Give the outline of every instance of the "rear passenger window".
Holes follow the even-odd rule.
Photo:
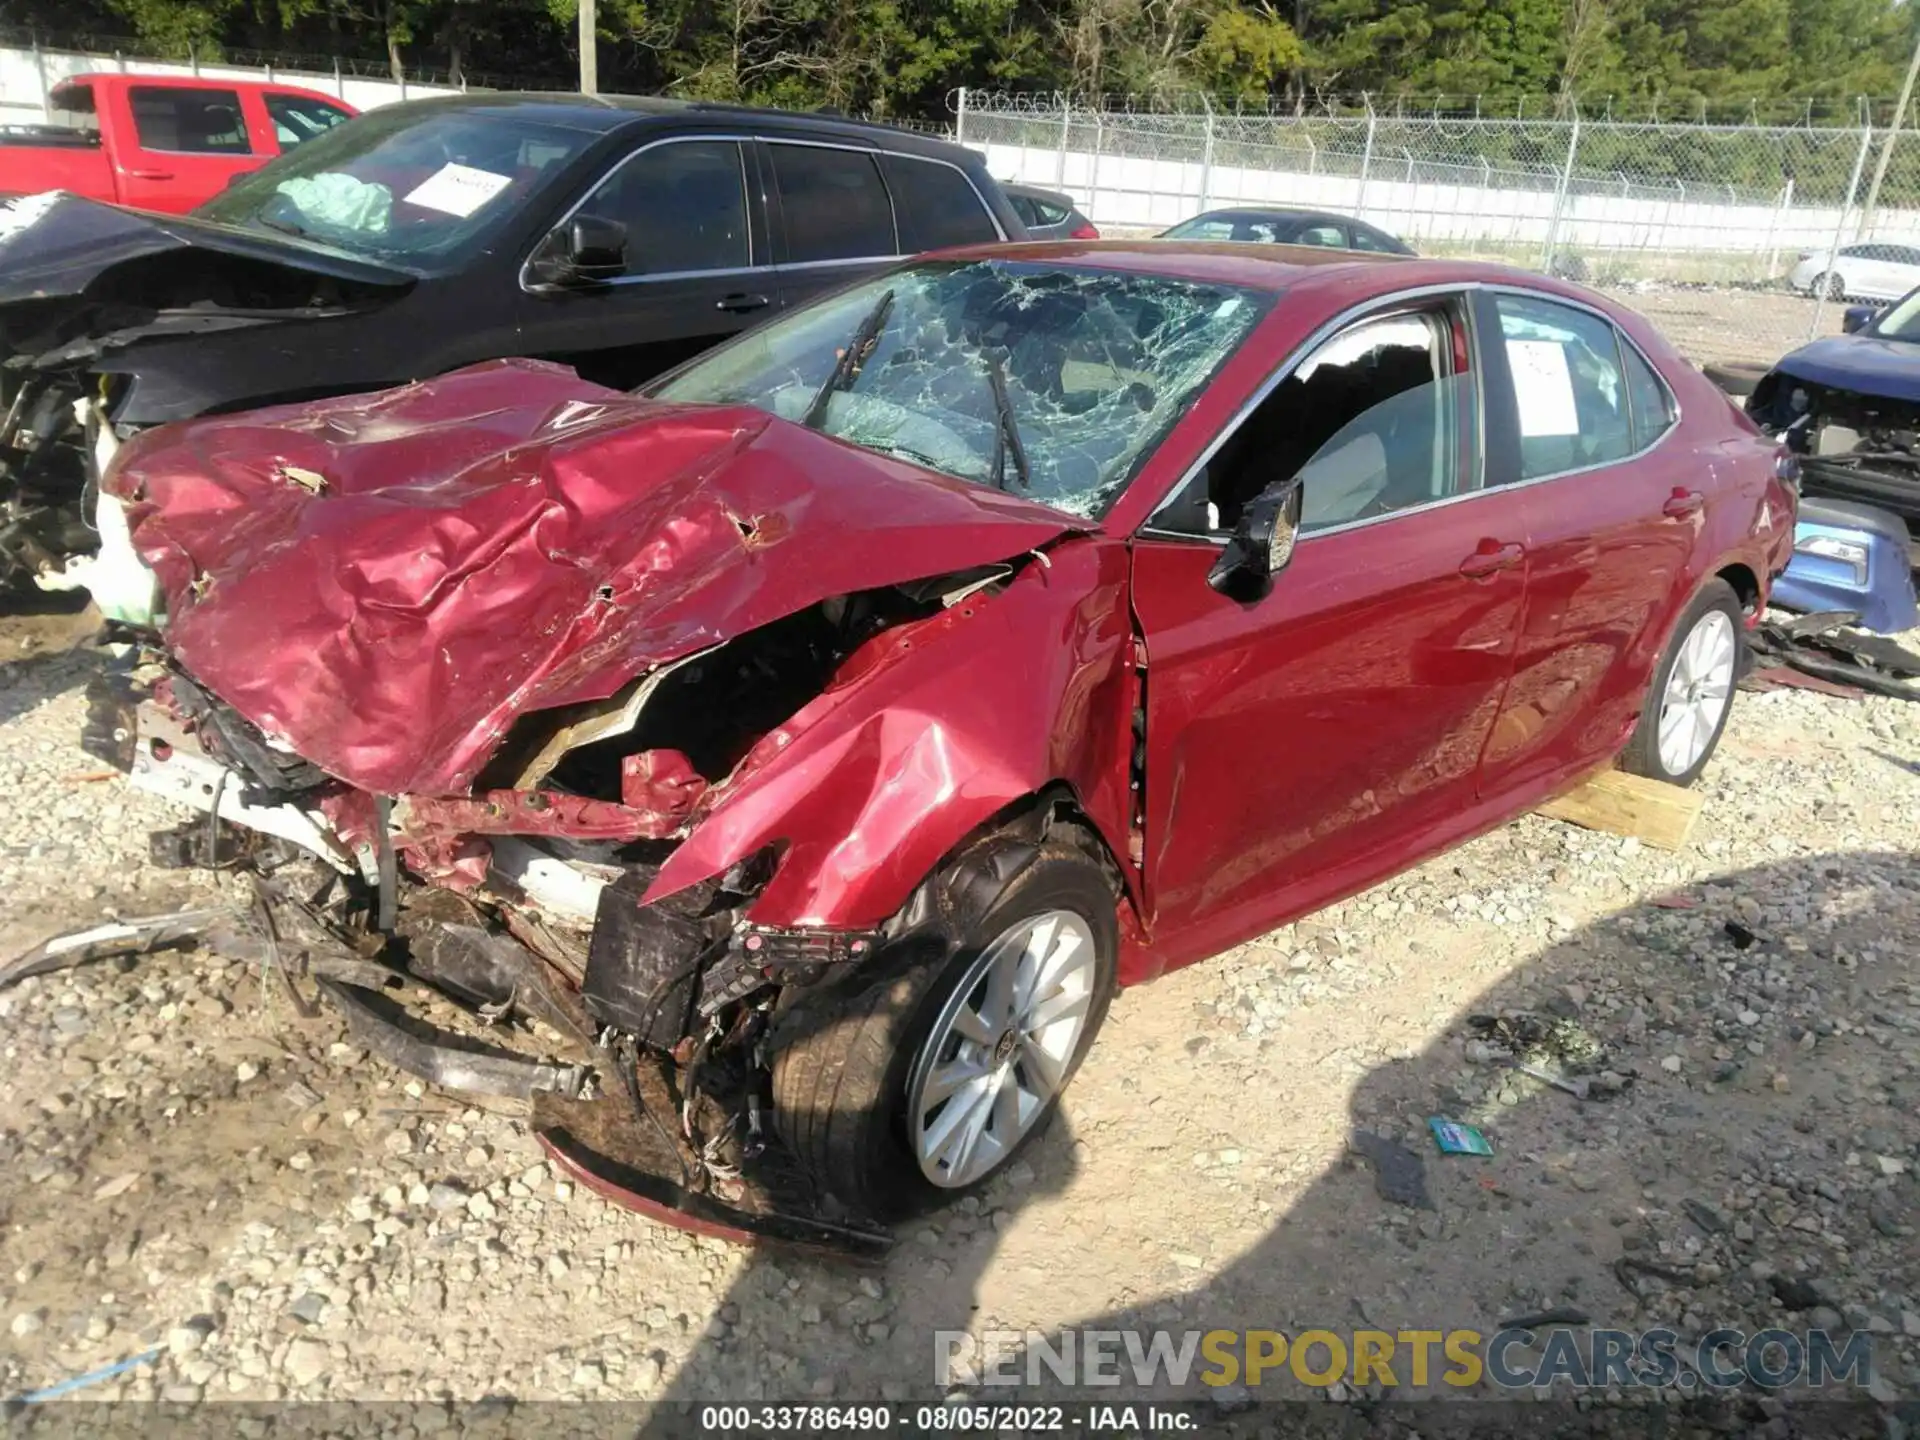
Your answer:
[[[900,254],[891,202],[870,152],[784,143],[768,143],[778,186],[790,264]]]
[[[1518,414],[1522,479],[1533,479],[1614,462],[1636,451],[1618,343],[1613,326],[1602,318],[1560,303],[1502,294],[1496,298]]]
[[[183,153],[248,154],[251,148],[238,93],[231,90],[136,86],[128,91],[138,141],[143,149]]]
[[[1333,225],[1311,225],[1301,229],[1294,238],[1294,244],[1334,248],[1346,248],[1347,242],[1346,237],[1341,228]]]
[[[303,96],[269,92],[263,98],[279,144],[284,152],[352,117],[345,109]]]
[[[750,265],[750,239],[739,145],[732,141],[672,141],[639,152],[616,166],[581,206],[578,213],[619,222],[627,231],[627,274],[652,275],[744,268]]]
[[[1666,386],[1636,349],[1623,343],[1621,348],[1626,370],[1634,447],[1636,451],[1651,445],[1673,425],[1675,418],[1672,397]]]
[[[946,246],[988,242],[1002,238],[984,203],[961,170],[947,164],[897,155],[887,155],[883,161],[894,199],[902,247],[910,252]]]

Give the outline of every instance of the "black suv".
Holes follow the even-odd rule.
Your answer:
[[[85,469],[105,452],[85,438],[208,413],[393,385],[499,356],[537,356],[575,365],[586,378],[626,389],[787,306],[927,248],[1026,236],[1018,217],[976,153],[928,136],[838,117],[640,98],[490,93],[384,106],[334,128],[232,185],[189,217],[142,214],[72,197],[28,197],[0,216],[0,406],[13,420],[0,439],[0,573],[43,570],[88,540],[76,508]]]

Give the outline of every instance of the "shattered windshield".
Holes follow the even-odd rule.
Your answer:
[[[268,232],[429,274],[476,250],[597,138],[593,133],[530,121],[499,109],[419,111],[398,107],[369,113],[308,140],[277,161],[242,178],[195,212],[203,219]]]
[[[925,263],[884,275],[750,333],[679,372],[651,393],[668,400],[753,406],[849,442],[962,479],[1003,488],[1088,519],[1105,512],[1149,452],[1264,314],[1271,298],[1239,287],[1093,269],[994,261]]]

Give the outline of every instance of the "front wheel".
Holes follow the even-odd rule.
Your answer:
[[[1655,672],[1641,715],[1622,758],[1622,766],[1633,773],[1681,786],[1692,786],[1713,753],[1727,722],[1739,667],[1743,615],[1736,595],[1725,581],[1715,577],[1701,590],[1683,615]]]
[[[970,899],[974,887],[958,887],[947,927],[957,944],[913,959],[881,961],[867,983],[806,995],[782,1021],[773,1070],[774,1120],[783,1139],[819,1185],[855,1209],[882,1220],[907,1215],[981,1186],[1005,1168],[1047,1123],[1105,1017],[1115,986],[1118,944],[1114,889],[1104,868],[1080,846],[1051,841],[1029,855],[989,900]]]
[[[1842,275],[1837,272],[1824,272],[1815,278],[1812,288],[1813,295],[1835,302],[1844,300],[1846,296],[1846,283]]]

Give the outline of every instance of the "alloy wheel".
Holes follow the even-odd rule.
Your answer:
[[[1086,1029],[1097,983],[1095,940],[1086,921],[1071,911],[1051,910],[1017,922],[988,944],[962,977],[937,1018],[912,1068],[908,1100],[908,1127],[916,1158],[926,1179],[940,1188],[962,1188],[988,1174],[1026,1137],[1063,1084]]]
[[[1737,648],[1733,622],[1723,610],[1706,610],[1683,640],[1668,675],[1658,719],[1658,750],[1661,767],[1671,776],[1683,776],[1699,763],[1714,737],[1729,704],[1734,682]]]

